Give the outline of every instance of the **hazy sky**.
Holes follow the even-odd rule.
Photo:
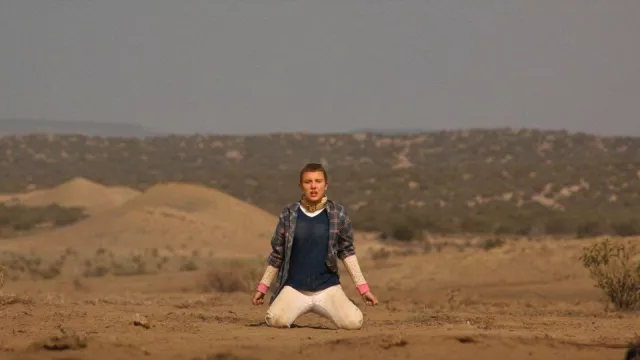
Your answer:
[[[640,133],[640,0],[623,0],[225,0],[0,0],[0,117],[77,120],[139,123],[161,131],[233,133],[281,131],[342,131],[357,128],[423,128],[428,129],[508,126],[570,129],[602,133]]]

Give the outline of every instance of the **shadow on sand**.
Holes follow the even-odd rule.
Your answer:
[[[301,328],[320,330],[336,330],[330,327],[317,325],[300,325],[292,324],[291,327],[292,329],[299,328],[303,329]],[[262,322],[252,323],[245,325],[248,327],[268,327],[267,323],[263,321]]]

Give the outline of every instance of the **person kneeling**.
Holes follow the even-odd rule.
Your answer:
[[[349,273],[366,305],[373,306],[378,305],[378,300],[371,292],[361,272],[355,252],[351,221],[344,207],[326,196],[328,185],[326,170],[319,164],[307,164],[300,173],[300,187],[303,192],[301,199],[285,207],[280,214],[278,224],[271,242],[272,251],[268,259],[268,265],[252,300],[254,305],[262,305],[266,293],[275,277],[275,286],[265,318],[268,326],[279,328],[289,328],[297,318],[304,314],[311,312],[330,319],[338,328],[352,330],[360,329],[363,324],[363,315],[359,308],[347,297],[342,288],[338,274],[337,259],[341,260]]]

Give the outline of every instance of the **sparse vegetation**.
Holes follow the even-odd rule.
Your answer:
[[[34,188],[52,187],[78,176],[107,185],[121,185],[143,190],[159,182],[170,181],[192,182],[214,187],[277,214],[285,203],[297,198],[296,183],[299,169],[306,161],[323,161],[330,170],[331,196],[347,206],[356,229],[385,232],[390,238],[411,239],[424,230],[433,234],[466,233],[493,235],[555,235],[589,237],[604,235],[632,236],[640,234],[640,203],[640,137],[602,137],[563,131],[489,129],[466,131],[443,131],[409,135],[355,134],[275,134],[260,136],[171,136],[140,139],[92,137],[76,135],[54,135],[7,136],[0,138],[0,150],[5,157],[0,166],[3,176],[0,192],[9,193]]]
[[[226,293],[235,292],[245,292],[254,290],[257,283],[264,270],[264,265],[258,262],[237,260],[231,261],[217,262],[209,266],[201,283],[201,290],[207,292],[213,291]]]
[[[3,203],[0,206],[0,237],[10,237],[19,235],[40,228],[52,228],[66,226],[83,219],[87,216],[82,208],[74,207],[64,207],[57,204],[37,207],[35,206],[27,206],[19,204],[15,205],[10,205]]]
[[[0,281],[3,275],[14,280],[24,278],[35,280],[44,279],[52,279],[60,276],[67,268],[74,272],[79,270],[80,276],[87,278],[109,276],[128,276],[157,274],[163,272],[188,271],[196,271],[214,260],[194,255],[188,256],[175,253],[161,254],[158,249],[147,249],[126,255],[116,254],[104,248],[98,248],[92,256],[81,256],[72,249],[68,249],[58,257],[51,254],[44,255],[28,254],[13,252],[0,252]]]
[[[34,254],[25,254],[10,252],[0,252],[0,266],[4,266],[7,270],[7,274],[8,278],[13,280],[24,277],[36,280],[43,279],[53,279],[60,275],[63,267],[67,259],[73,253],[66,252],[62,254],[57,258],[51,256],[49,261],[45,261],[42,257]]]
[[[0,293],[0,306],[4,306],[16,304],[20,304],[29,305],[33,304],[33,300],[26,296],[17,295],[12,293],[10,294]]]
[[[7,268],[4,266],[0,265],[0,290],[4,285],[5,279],[7,271]]]
[[[490,238],[485,240],[482,244],[482,248],[487,251],[497,248],[501,247],[505,244],[504,240],[498,237],[494,237],[496,238]]]
[[[635,310],[640,308],[640,262],[637,258],[638,253],[635,245],[619,242],[614,242],[608,238],[585,248],[580,259],[585,267],[596,282],[596,286],[600,289],[617,310]]]
[[[392,237],[397,240],[402,241],[410,241],[414,239],[416,235],[416,229],[406,224],[402,225],[397,225],[393,228],[392,233]]]
[[[33,342],[29,347],[33,349],[40,349],[52,351],[74,350],[85,349],[88,345],[88,341],[87,337],[72,331],[68,333],[63,330],[60,334],[48,337],[39,341]]]

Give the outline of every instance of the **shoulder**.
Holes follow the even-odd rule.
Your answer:
[[[295,201],[297,202],[292,202],[284,206],[281,211],[281,216],[288,216],[292,213],[297,211],[300,205],[299,201]]]
[[[343,217],[348,217],[348,213],[346,207],[340,203],[332,200],[327,201],[330,212],[331,211],[336,213],[338,217],[342,218]]]

